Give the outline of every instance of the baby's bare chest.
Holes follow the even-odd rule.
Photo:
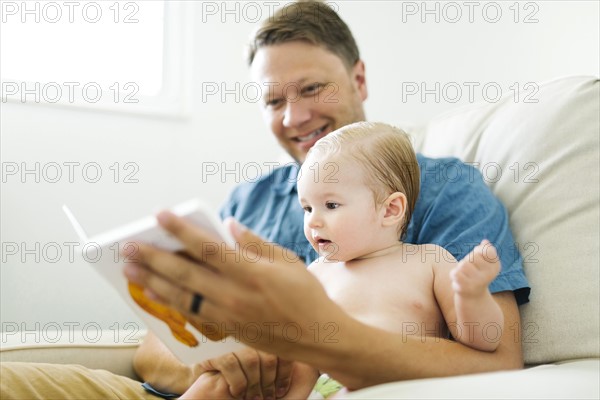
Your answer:
[[[339,264],[332,264],[330,269],[325,263],[313,271],[325,288],[330,298],[340,305],[346,312],[365,323],[398,333],[427,331],[435,335],[442,335],[446,328],[433,291],[433,273],[430,265],[414,264],[372,264],[357,268],[347,268]]]

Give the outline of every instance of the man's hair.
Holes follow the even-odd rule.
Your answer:
[[[407,201],[407,209],[402,223],[398,230],[400,240],[405,236],[407,227],[413,213],[420,187],[420,172],[417,159],[411,143],[409,135],[400,129],[384,123],[358,122],[343,127],[329,134],[320,140],[309,150],[307,158],[313,155],[320,157],[338,156],[358,163],[365,171],[366,183],[373,191],[376,206],[380,205],[391,193],[398,192],[405,194]]]
[[[261,25],[253,34],[248,47],[247,59],[248,65],[252,64],[258,50],[262,47],[296,41],[300,41],[323,47],[340,58],[348,69],[352,68],[360,58],[359,51],[352,33],[346,24],[331,7],[318,1],[297,1],[277,10],[273,16],[263,21]]]

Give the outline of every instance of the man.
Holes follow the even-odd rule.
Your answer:
[[[151,249],[140,250],[141,263],[160,274],[151,274],[149,270],[130,268],[126,272],[129,279],[145,285],[165,300],[187,312],[193,322],[200,323],[205,320],[246,322],[293,321],[304,329],[316,320],[320,329],[333,319],[338,330],[336,345],[304,338],[295,342],[283,339],[280,331],[274,331],[270,342],[250,343],[264,351],[246,350],[192,366],[182,366],[157,339],[150,335],[140,347],[134,361],[137,373],[159,391],[181,393],[196,381],[206,398],[227,391],[232,397],[271,398],[294,394],[297,386],[302,384],[304,365],[282,359],[306,362],[328,372],[346,386],[356,388],[394,380],[452,375],[522,367],[521,347],[506,328],[494,353],[481,352],[447,340],[428,340],[422,337],[400,337],[361,324],[349,318],[329,300],[320,286],[302,266],[317,257],[304,237],[302,228],[303,212],[296,198],[295,179],[298,167],[288,164],[256,183],[242,185],[234,191],[222,210],[222,217],[233,216],[269,242],[275,242],[294,251],[301,259],[291,260],[280,256],[248,265],[220,265],[216,260],[206,262],[214,269],[206,270]],[[255,82],[276,82],[263,95],[262,108],[265,121],[282,146],[298,163],[302,163],[309,148],[319,139],[339,127],[365,119],[362,103],[367,97],[365,68],[350,30],[334,11],[319,3],[303,2],[294,5],[296,10],[278,13],[263,23],[250,46],[249,62]],[[527,302],[528,290],[519,255],[507,224],[506,212],[488,190],[480,176],[454,160],[433,160],[418,156],[422,172],[422,189],[405,241],[411,243],[436,243],[448,249],[459,260],[485,237],[500,250],[503,271],[490,287],[505,316],[505,328],[519,323],[518,304]],[[192,247],[204,238],[176,219],[163,215],[162,225],[182,240],[196,259],[202,258]],[[95,373],[87,372],[88,387],[126,387],[128,398],[143,397],[144,393],[131,382],[117,377],[100,382]],[[197,277],[187,283],[172,281],[160,269],[165,266],[191,269],[180,276]],[[250,232],[233,223],[232,231],[241,245],[263,242]],[[460,182],[448,182],[440,177],[441,168],[450,162],[463,172]],[[55,370],[67,384],[60,396],[86,398],[69,387],[73,373]],[[205,297],[196,314],[189,312],[192,298],[200,299],[198,292]],[[261,244],[266,251],[274,249],[271,245]],[[24,371],[34,377],[36,371]]]
[[[330,9],[318,3],[297,3],[294,10],[281,11],[262,25],[250,46],[249,61],[253,79],[260,84],[272,83],[269,92],[263,94],[262,105],[264,119],[282,146],[298,163],[302,163],[309,148],[319,139],[341,126],[365,119],[362,103],[367,97],[365,67],[350,31],[343,21]],[[490,287],[506,316],[506,328],[520,321],[515,294],[519,303],[527,302],[528,287],[522,272],[521,261],[508,229],[505,211],[490,194],[479,175],[472,181],[473,173],[464,165],[448,160],[433,160],[418,156],[422,171],[422,191],[405,241],[415,243],[436,243],[446,248],[459,260],[484,238],[488,238],[500,248],[503,273]],[[473,351],[453,342],[408,341],[394,347],[394,338],[386,342],[383,334],[374,334],[365,349],[374,350],[372,341],[396,349],[384,357],[370,359],[363,354],[350,353],[354,362],[346,363],[347,368],[331,367],[352,388],[393,380],[458,374],[520,367],[522,363],[520,344],[513,341],[505,331],[498,350],[492,354]],[[298,172],[297,166],[289,165],[277,170],[255,183],[242,185],[235,189],[222,211],[222,217],[233,216],[268,241],[275,242],[292,250],[307,264],[317,257],[302,235],[303,212],[296,198],[295,178]],[[234,393],[241,385],[248,397],[257,393],[263,384],[263,396],[272,392],[272,385],[261,380],[259,373],[246,373],[245,378],[232,372],[236,369],[248,372],[247,360],[238,359],[232,368],[216,365],[211,366],[226,375]],[[319,359],[319,353],[311,357],[309,349],[298,350],[276,340],[262,348],[275,351],[277,344],[288,358],[300,360],[325,367],[328,363]],[[293,297],[283,279],[272,279],[269,295],[283,302]],[[461,169],[463,179],[456,182],[447,182],[440,178],[439,171],[450,164]],[[240,295],[246,289],[241,284],[229,295],[242,302],[270,289],[247,290],[245,298]],[[199,238],[175,221],[167,224],[185,239],[198,242]],[[291,308],[296,310],[297,315],[269,314],[271,321],[283,321],[287,318],[302,319],[297,303],[306,301],[299,297]],[[203,274],[205,280],[214,278],[213,286],[220,288],[213,301],[228,295],[222,288],[229,283]],[[250,319],[251,307],[246,304],[244,316],[236,317],[238,322],[260,321],[260,315]],[[363,327],[353,327],[353,332],[364,330],[363,338],[348,339],[357,349],[369,331]],[[209,301],[208,288],[188,287],[190,293],[199,292]],[[203,320],[211,320],[206,303],[197,315]],[[304,274],[294,275],[298,285],[309,280]],[[157,293],[169,301],[169,290],[178,290],[173,288]],[[219,313],[233,315],[235,310],[222,307]],[[256,264],[248,267],[254,273],[261,273]],[[213,263],[211,266],[225,273],[225,267]],[[324,302],[315,302],[314,308],[326,307]],[[321,355],[327,353],[327,349],[316,346]],[[289,365],[285,364],[286,370],[273,376],[286,375]],[[249,233],[243,240],[256,241]],[[179,304],[183,311],[189,311],[189,306]],[[152,289],[158,289],[142,279]],[[371,363],[359,363],[360,358]]]

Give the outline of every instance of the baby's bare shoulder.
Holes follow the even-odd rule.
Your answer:
[[[455,262],[456,260],[450,252],[444,248],[436,244],[403,244],[403,251],[401,255],[408,261],[409,260],[429,264],[434,264],[444,262]]]

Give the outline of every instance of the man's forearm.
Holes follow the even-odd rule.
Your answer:
[[[391,381],[449,376],[491,371],[522,368],[523,364],[520,337],[520,325],[518,308],[511,291],[493,295],[505,315],[505,323],[499,345],[495,352],[487,352],[475,350],[457,342],[434,337],[407,335],[387,332],[355,322],[339,327],[339,343],[325,345],[315,357],[318,367],[351,389],[357,389]]]
[[[149,383],[156,389],[165,392],[182,394],[189,388],[196,378],[193,368],[180,362],[156,336],[151,332],[148,333],[144,340],[135,353],[133,363],[135,371],[141,379]]]

